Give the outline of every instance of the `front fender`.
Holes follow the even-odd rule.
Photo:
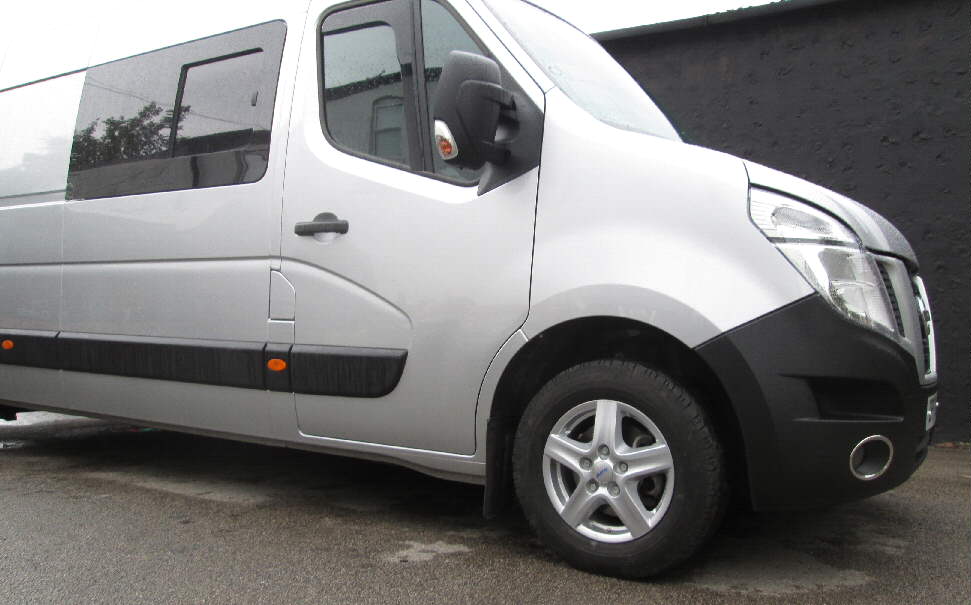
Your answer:
[[[589,116],[556,90],[549,92],[536,222],[530,310],[524,331],[529,337],[552,325],[580,317],[604,315],[634,319],[661,329],[691,347],[812,293],[813,289],[752,223],[748,211],[748,175],[740,158],[673,141],[613,128]]]
[[[657,328],[673,336],[689,347],[693,347],[720,334],[721,330],[694,308],[661,292],[640,286],[621,284],[593,284],[565,290],[552,295],[532,305],[527,320],[521,330],[528,340],[556,325],[575,319],[591,317],[611,317],[629,319]]]

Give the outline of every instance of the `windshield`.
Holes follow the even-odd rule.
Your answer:
[[[678,134],[662,112],[623,68],[594,40],[567,22],[544,10],[524,1],[486,0],[491,9],[538,66],[573,102],[598,119],[613,126],[679,141]]]

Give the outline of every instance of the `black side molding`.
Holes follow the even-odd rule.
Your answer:
[[[398,349],[341,347],[306,345],[294,345],[291,352],[292,370],[292,388],[295,393],[374,398],[386,395],[396,387],[403,372],[408,351]]]
[[[0,341],[8,344],[0,348],[0,364],[15,365],[142,378],[307,394],[373,398],[384,396],[394,391],[403,373],[408,351],[397,349],[347,347],[251,342],[217,341],[0,329]]]
[[[72,371],[238,387],[260,389],[264,388],[263,367],[263,343],[233,343],[218,341],[193,341],[189,343],[171,339],[113,336],[108,338],[98,335],[61,333],[56,337],[60,369]]]
[[[0,329],[0,341],[5,342],[9,341],[11,348],[0,347],[0,363],[34,367],[56,369],[60,368],[57,356],[56,341],[57,332]]]

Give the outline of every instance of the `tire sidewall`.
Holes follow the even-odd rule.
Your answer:
[[[640,575],[643,570],[660,569],[686,557],[684,544],[700,541],[696,534],[708,535],[708,527],[699,527],[711,504],[713,478],[711,464],[695,453],[710,449],[712,436],[708,430],[699,431],[701,408],[668,378],[659,372],[631,364],[617,365],[592,363],[579,366],[560,375],[537,394],[521,420],[514,452],[514,474],[517,489],[526,514],[546,542],[576,565],[605,572]],[[670,448],[674,466],[674,491],[667,510],[656,527],[640,538],[624,543],[604,543],[583,535],[567,525],[553,507],[546,490],[543,473],[543,450],[553,425],[565,414],[579,404],[596,399],[610,399],[625,403],[639,410],[655,423]]]

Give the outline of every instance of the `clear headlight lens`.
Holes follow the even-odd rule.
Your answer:
[[[760,189],[751,189],[750,214],[753,221],[815,289],[838,310],[851,319],[873,329],[896,335],[896,324],[888,294],[874,259],[862,246],[855,234],[838,220],[819,210],[781,195]]]

